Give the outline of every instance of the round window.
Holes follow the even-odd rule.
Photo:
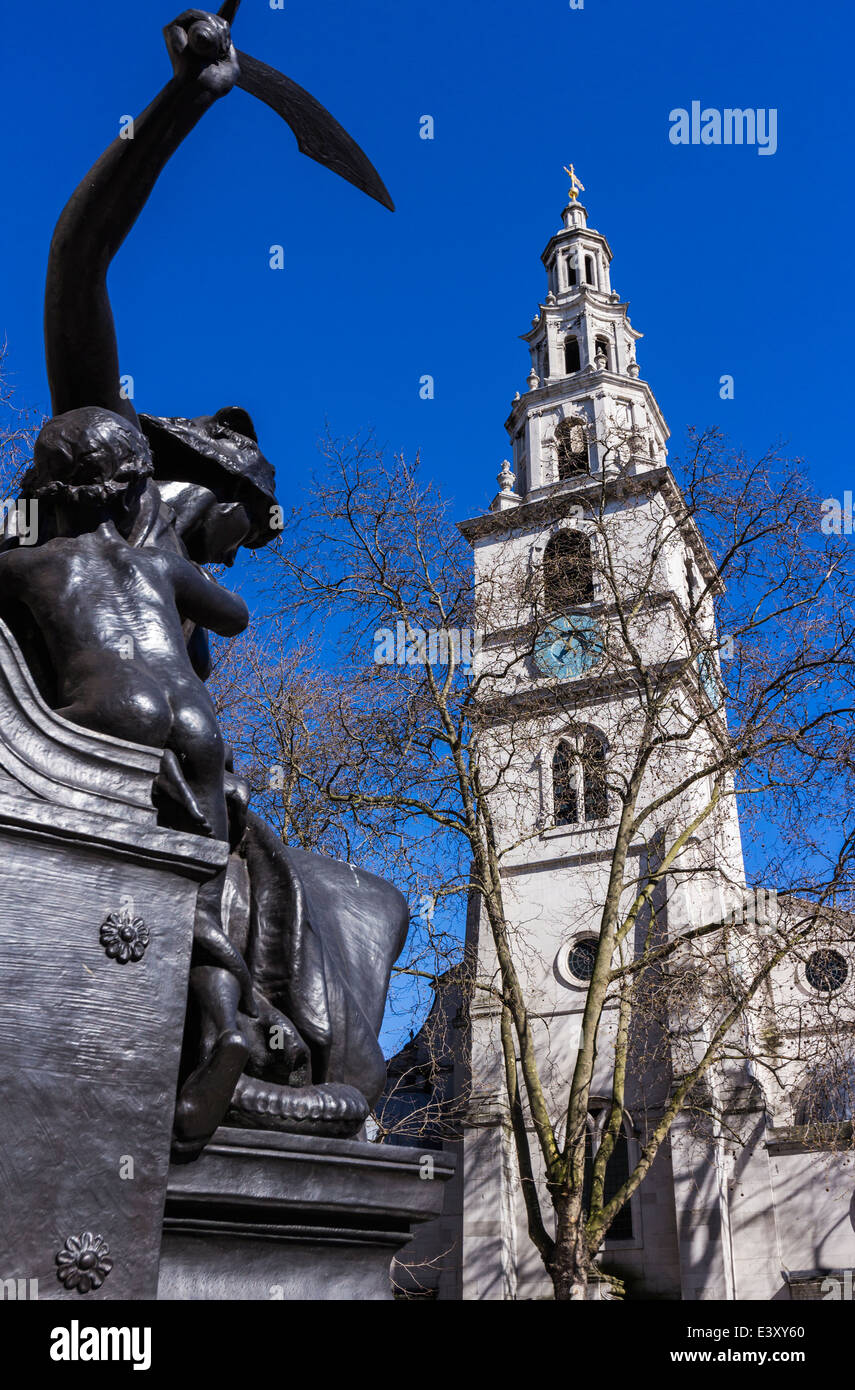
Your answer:
[[[831,949],[816,950],[808,959],[805,972],[808,983],[818,992],[829,993],[836,991],[845,983],[849,972],[847,963],[841,952]]]
[[[596,938],[585,938],[575,942],[569,951],[567,959],[567,967],[571,975],[581,982],[587,982],[591,980],[594,970],[598,943]]]

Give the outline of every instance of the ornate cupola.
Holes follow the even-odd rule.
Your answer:
[[[551,237],[541,257],[547,273],[547,292],[528,332],[522,335],[532,357],[526,392],[516,394],[506,426],[513,448],[514,496],[521,500],[588,475],[616,469],[632,472],[665,462],[669,431],[650,387],[640,379],[635,345],[642,335],[629,323],[626,303],[612,290],[610,277],[611,247],[603,234],[589,227],[587,210],[577,198],[584,189],[570,164],[571,187],[560,230]],[[505,490],[498,509],[512,505]]]

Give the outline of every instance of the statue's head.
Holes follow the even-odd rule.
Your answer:
[[[153,467],[149,446],[143,434],[124,418],[106,409],[86,406],[57,416],[46,423],[36,441],[33,464],[23,478],[22,495],[72,518],[84,529],[103,516],[109,516],[124,530],[123,523],[130,521]]]
[[[201,563],[230,563],[239,544],[253,550],[267,544],[279,532],[271,517],[278,511],[273,468],[261,452],[252,418],[243,408],[231,406],[217,411],[216,415],[188,418],[140,416],[140,425],[151,446],[155,465],[155,478],[158,483],[187,484],[208,490],[216,500],[203,526],[182,535],[192,557]]]

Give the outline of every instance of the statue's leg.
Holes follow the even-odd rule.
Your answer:
[[[181,1087],[177,1101],[174,1127],[173,1156],[181,1162],[196,1157],[223,1119],[250,1053],[249,1044],[236,1023],[240,989],[235,977],[219,967],[196,966],[191,969],[190,987],[199,1016],[200,1061]]]
[[[251,1017],[255,1017],[257,1012],[254,999],[252,979],[242,955],[230,941],[222,929],[221,920],[221,902],[227,871],[223,870],[201,887],[198,894],[194,924],[193,962],[199,965],[217,966],[229,974],[236,981],[241,1009]]]
[[[201,683],[184,683],[169,690],[169,699],[172,710],[171,728],[166,740],[167,748],[174,752],[180,764],[180,769],[202,811],[213,838],[224,841],[228,839],[228,820],[225,793],[225,747],[211,700]]]
[[[211,828],[181,769],[175,754],[171,749],[166,749],[163,754],[160,770],[154,785],[155,798],[165,798],[186,815],[198,832],[204,835],[211,835]]]

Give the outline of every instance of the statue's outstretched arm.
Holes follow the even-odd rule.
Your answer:
[[[109,265],[141,212],[166,162],[212,104],[233,87],[240,72],[226,19],[200,10],[187,10],[164,31],[174,70],[173,78],[134,122],[133,139],[117,138],[86,175],[61,214],[51,243],[46,284],[45,327],[47,368],[54,415],[85,406],[99,406],[116,412],[137,423],[134,405],[120,395],[118,347],[106,283]]]

